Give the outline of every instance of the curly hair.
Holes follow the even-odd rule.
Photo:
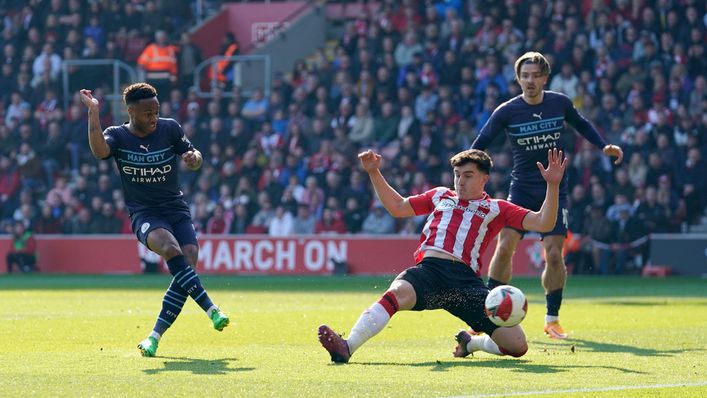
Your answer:
[[[125,88],[123,94],[123,98],[126,105],[134,104],[138,102],[143,99],[153,98],[157,96],[157,92],[155,88],[151,85],[147,83],[134,83]]]

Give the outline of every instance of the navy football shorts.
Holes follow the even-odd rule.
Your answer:
[[[405,280],[412,285],[416,293],[417,301],[412,311],[443,309],[460,319],[476,331],[482,331],[490,336],[499,326],[491,322],[484,311],[486,298],[489,292],[488,288],[474,271],[464,263],[450,260],[426,257],[414,267],[409,268],[398,275],[396,279]]]
[[[521,186],[518,184],[511,184],[509,191],[508,201],[533,211],[539,211],[545,198],[546,190],[544,185],[541,190],[537,187]],[[568,201],[566,189],[560,188],[559,197],[559,202],[557,218],[554,228],[549,232],[541,233],[542,237],[554,235],[559,235],[566,236],[568,227]],[[513,229],[523,234],[528,231]]]
[[[196,234],[192,221],[190,212],[171,209],[163,211],[149,209],[136,212],[131,215],[131,221],[132,229],[139,241],[149,248],[147,244],[147,237],[152,230],[159,228],[163,228],[169,231],[176,239],[180,246],[191,244],[198,245]]]

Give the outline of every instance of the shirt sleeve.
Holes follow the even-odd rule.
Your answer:
[[[491,144],[498,134],[505,130],[506,126],[504,120],[504,113],[505,106],[502,105],[495,109],[487,121],[482,128],[479,134],[471,145],[471,149],[475,149],[484,150]]]
[[[175,139],[174,145],[175,151],[178,155],[182,155],[186,152],[196,149],[185,134],[180,124],[176,120],[170,119],[170,123],[172,124],[171,129],[174,135]]]
[[[582,115],[578,111],[569,98],[563,95],[562,97],[565,104],[565,118],[569,124],[573,126],[576,130],[590,142],[602,150],[607,144],[603,137],[598,132],[590,122]]]
[[[103,158],[104,160],[114,156],[116,151],[117,151],[118,143],[114,127],[109,127],[104,130],[103,134],[104,138],[110,149],[109,154]]]
[[[505,221],[506,226],[521,230],[523,229],[523,220],[530,210],[504,200],[499,200],[499,206],[502,214]]]
[[[408,202],[413,209],[416,215],[423,215],[431,213],[435,210],[435,205],[433,199],[439,190],[444,188],[435,188],[418,195],[411,196],[407,198]]]

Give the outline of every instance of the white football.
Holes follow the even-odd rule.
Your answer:
[[[501,285],[491,290],[488,295],[485,301],[485,311],[488,317],[494,324],[504,327],[510,327],[518,324],[525,318],[527,311],[527,300],[522,291],[514,286],[506,285]]]

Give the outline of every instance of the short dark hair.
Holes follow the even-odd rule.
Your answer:
[[[549,76],[551,69],[549,63],[542,53],[536,52],[527,52],[518,58],[515,63],[515,67],[516,79],[519,79],[520,75],[520,70],[523,64],[538,64],[541,69],[541,73],[544,75]]]
[[[476,164],[479,170],[485,174],[489,174],[491,167],[492,169],[493,164],[492,160],[486,152],[476,149],[470,149],[458,153],[450,158],[450,163],[452,167],[460,167],[470,163]]]
[[[157,97],[157,90],[151,85],[147,83],[134,83],[125,88],[123,94],[123,98],[126,105],[130,105],[138,102],[143,99]]]

